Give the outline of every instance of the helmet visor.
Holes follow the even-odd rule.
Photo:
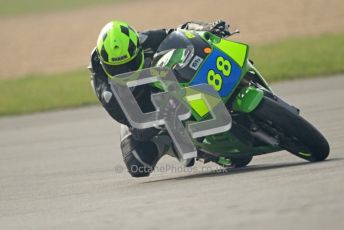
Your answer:
[[[101,64],[104,70],[109,77],[111,77],[128,72],[136,71],[142,68],[144,60],[143,52],[141,50],[136,56],[134,59],[127,63],[119,65],[112,65],[101,62]]]

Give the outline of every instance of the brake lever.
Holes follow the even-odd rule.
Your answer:
[[[230,34],[228,35],[231,36],[237,34],[241,33],[240,32],[240,31],[241,30],[237,29],[233,32],[229,31]]]

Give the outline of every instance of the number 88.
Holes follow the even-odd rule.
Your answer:
[[[231,65],[229,61],[224,59],[223,57],[219,56],[217,59],[216,63],[217,67],[218,70],[222,72],[224,76],[228,77],[230,75],[231,69]]]
[[[213,87],[216,91],[220,91],[222,87],[222,78],[220,74],[216,74],[214,70],[210,70],[208,73],[207,80],[209,85],[213,86]]]

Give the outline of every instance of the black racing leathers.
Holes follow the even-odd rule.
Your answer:
[[[91,83],[97,97],[105,109],[114,120],[125,125],[129,125],[129,124],[120,107],[114,96],[112,94],[108,78],[101,65],[100,60],[98,54],[94,48],[91,55],[91,60],[89,65],[89,69],[91,73]],[[144,68],[149,68],[154,54],[160,44],[165,38],[168,32],[165,29],[146,31],[139,33],[139,37],[140,43],[144,51],[145,60],[144,61]],[[146,87],[140,87],[135,89],[133,93],[136,99],[143,108],[147,108],[144,106],[146,101],[150,101],[150,90],[147,90]],[[147,107],[150,103],[147,103]]]
[[[153,128],[145,130],[138,130],[132,129],[115,97],[112,93],[108,79],[108,78],[101,65],[99,57],[95,48],[91,55],[91,60],[88,68],[91,73],[91,83],[97,97],[110,116],[118,122],[129,127],[135,139],[143,141],[148,140],[156,134],[157,130]],[[144,63],[144,68],[149,68],[153,57],[160,44],[173,29],[169,30],[165,29],[154,30],[144,31],[139,33],[139,40],[145,56]],[[154,110],[150,97],[152,92],[149,86],[136,87],[133,93],[134,96],[144,113],[145,112]],[[218,21],[214,23],[192,22],[188,22],[178,27],[178,28],[190,30],[201,30],[215,33],[216,28],[218,31],[219,25],[223,25],[223,21]],[[229,29],[224,27],[223,27],[223,29]]]

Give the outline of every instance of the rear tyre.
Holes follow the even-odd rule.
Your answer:
[[[276,130],[283,135],[279,136],[280,142],[280,146],[295,155],[312,162],[325,160],[328,156],[330,150],[328,142],[325,138],[319,131],[303,118],[299,115],[290,111],[271,98],[264,97],[257,109],[252,112],[252,115],[257,118],[271,129],[266,131]]]
[[[251,161],[253,157],[251,156],[242,156],[244,157],[236,158],[232,158],[231,161],[231,167],[238,168],[246,167]]]

